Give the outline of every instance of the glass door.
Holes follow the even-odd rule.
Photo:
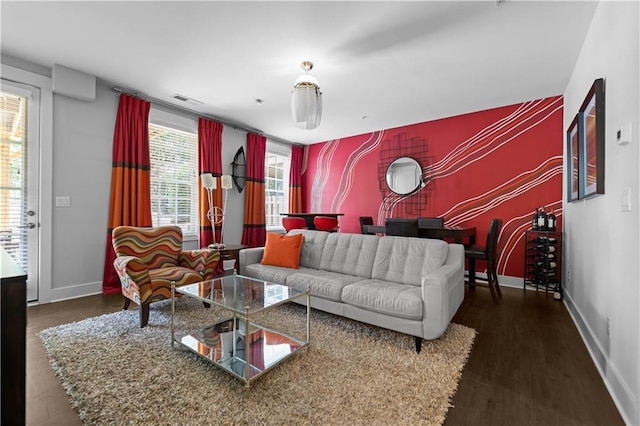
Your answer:
[[[27,274],[27,301],[38,301],[39,241],[39,153],[40,137],[39,133],[40,111],[39,89],[34,87],[9,81],[2,79],[0,87],[0,246],[11,255]]]

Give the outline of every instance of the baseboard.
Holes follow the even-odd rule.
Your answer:
[[[53,288],[50,292],[51,298],[50,302],[54,302],[83,297],[102,293],[102,281],[97,282],[80,284],[59,288]]]
[[[563,296],[564,303],[579,332],[586,347],[605,385],[624,421],[628,425],[636,425],[640,423],[640,415],[638,409],[638,404],[635,396],[620,374],[615,365],[610,362],[606,352],[596,338],[589,325],[569,294],[565,292]]]
[[[523,278],[519,277],[515,277],[502,275],[498,275],[498,281],[500,287],[507,287],[523,289]],[[486,273],[476,273],[476,279],[483,281],[487,281],[487,277]],[[469,277],[465,276],[465,280]]]

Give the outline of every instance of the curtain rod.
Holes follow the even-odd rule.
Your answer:
[[[117,92],[143,99],[150,102],[186,112],[216,121],[233,128],[233,129],[240,130],[264,136],[275,141],[293,145],[294,143],[269,135],[259,130],[228,122],[211,115],[203,113],[166,101],[149,96],[130,90],[122,88],[117,86],[113,86],[112,89]]]

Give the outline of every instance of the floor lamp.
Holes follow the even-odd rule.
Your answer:
[[[210,173],[203,173],[201,177],[203,187],[206,189],[208,198],[208,204],[209,208],[207,212],[207,217],[210,221],[212,226],[213,239],[211,244],[209,244],[208,248],[223,248],[225,244],[217,243],[216,240],[216,235],[215,228],[216,224],[222,224],[223,218],[223,210],[218,207],[213,205],[213,198],[212,193],[217,187],[217,179]]]
[[[224,223],[226,215],[226,211],[228,192],[232,187],[232,179],[231,175],[221,175],[221,186],[224,191],[224,197],[222,210],[221,227],[221,248],[224,248],[224,240],[223,236],[224,232]]]

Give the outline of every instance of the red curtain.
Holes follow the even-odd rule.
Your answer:
[[[217,180],[217,189],[213,190],[213,205],[222,208],[222,192],[220,179],[218,178],[222,173],[221,150],[223,124],[204,118],[200,117],[198,121],[198,148],[199,176],[205,173],[211,173]],[[207,218],[207,213],[209,209],[207,192],[199,179],[199,220],[200,226],[199,237],[200,247],[205,247],[213,241],[211,221]],[[220,243],[221,228],[216,224],[216,241]]]
[[[302,183],[302,172],[304,149],[302,146],[292,145],[291,157],[289,181],[289,213],[299,213],[303,212]]]
[[[242,244],[252,247],[260,247],[264,246],[266,238],[265,195],[265,180],[264,176],[265,170],[264,166],[266,149],[266,138],[258,135],[249,133],[247,136],[247,155],[244,218],[244,223],[242,240]]]
[[[114,228],[121,225],[148,227],[152,226],[151,205],[149,140],[148,119],[150,107],[149,102],[121,93],[115,125],[113,144],[113,154],[109,216],[103,277],[103,294],[117,293],[121,291],[121,285],[113,266],[115,255],[112,244],[111,233]]]

